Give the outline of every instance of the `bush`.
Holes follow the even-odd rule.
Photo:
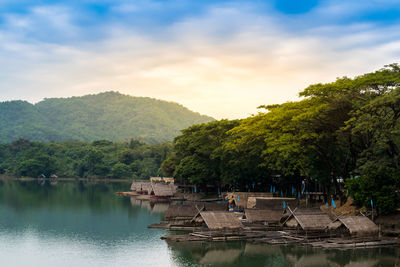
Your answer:
[[[399,201],[399,197],[396,193],[396,186],[395,179],[393,176],[386,174],[379,175],[375,174],[369,174],[371,175],[360,176],[362,177],[348,179],[346,183],[346,188],[349,195],[353,197],[355,204],[359,206],[371,207],[371,200],[373,200],[375,208],[376,208],[379,214],[389,214],[395,210]]]

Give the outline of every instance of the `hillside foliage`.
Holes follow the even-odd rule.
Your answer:
[[[214,120],[210,117],[201,115],[191,111],[179,104],[149,98],[128,96],[115,92],[107,92],[94,95],[88,95],[80,97],[46,99],[34,105],[24,101],[10,101],[0,103],[0,143],[9,143],[21,138],[36,141],[46,142],[55,141],[83,141],[90,142],[102,139],[114,141],[125,141],[133,138],[149,143],[155,143],[171,141],[179,134],[181,130],[193,124],[207,122]]]

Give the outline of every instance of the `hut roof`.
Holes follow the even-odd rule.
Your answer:
[[[269,210],[249,209],[245,209],[245,214],[248,222],[254,223],[255,222],[261,222],[278,223],[282,217],[283,213],[283,209],[277,210]]]
[[[289,217],[293,216],[293,217],[301,227],[304,230],[322,230],[326,228],[331,222],[331,220],[327,214],[319,210],[305,209],[301,210],[297,210],[293,212],[292,213]]]
[[[151,183],[151,186],[155,196],[159,196],[170,197],[174,195],[175,191],[175,189],[173,185],[167,184],[155,183]]]
[[[184,218],[193,218],[198,212],[198,211],[195,206],[196,205],[175,205],[171,204],[168,208],[165,214],[165,218],[179,218],[177,217]]]
[[[131,190],[134,191],[148,191],[146,192],[151,193],[152,189],[151,184],[148,182],[138,182],[134,181],[133,183],[132,181]]]
[[[232,229],[236,229],[243,228],[243,224],[240,221],[235,215],[236,214],[228,212],[222,211],[206,211],[200,213],[207,226],[210,230]]]
[[[132,191],[136,191],[138,187],[139,182],[133,181],[131,185],[131,188],[130,188]]]
[[[352,234],[362,234],[360,235],[369,234],[374,234],[378,232],[378,226],[372,221],[368,218],[364,216],[344,216],[337,219],[345,226],[345,227],[349,229],[351,235]]]

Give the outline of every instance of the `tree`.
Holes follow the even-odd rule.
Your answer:
[[[132,174],[131,170],[129,166],[123,163],[117,163],[112,167],[111,171],[113,179],[114,178],[129,178],[133,175]]]
[[[170,169],[175,169],[174,177],[183,182],[188,182],[195,183],[205,188],[208,183],[216,186],[220,185],[221,181],[222,160],[219,148],[222,147],[223,143],[226,139],[228,131],[240,123],[236,120],[232,121],[224,120],[202,124],[194,125],[182,131],[182,134],[174,139],[174,149],[176,154],[171,154],[167,160],[168,161],[164,166],[168,164]],[[170,164],[172,163],[177,164],[175,167]]]

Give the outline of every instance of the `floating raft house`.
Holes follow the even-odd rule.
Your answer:
[[[352,236],[370,236],[377,235],[379,231],[378,226],[372,221],[368,218],[364,216],[345,216],[337,218],[334,222],[329,224],[328,229],[350,234]]]
[[[165,214],[165,218],[168,219],[188,220],[193,218],[198,212],[198,211],[195,205],[181,205],[171,204],[168,208]]]
[[[201,212],[200,214],[207,226],[210,230],[230,230],[241,229],[244,227],[240,220],[236,216],[234,213],[223,211],[204,211],[206,212]]]
[[[169,198],[175,195],[176,190],[173,184],[154,183],[151,183],[152,193],[150,194],[154,195],[155,198]]]
[[[262,223],[275,224],[279,224],[280,221],[283,215],[283,211],[282,209],[276,210],[270,210],[250,209],[245,209],[245,215],[248,223]]]
[[[150,182],[138,182],[134,181],[133,183],[132,181],[131,190],[133,191],[142,194],[151,194],[152,190],[152,186],[151,186]]]
[[[300,210],[291,211],[289,216],[284,223],[284,227],[285,226],[296,228],[299,227],[304,230],[325,230],[331,222],[331,220],[327,214],[319,210],[307,209]]]

